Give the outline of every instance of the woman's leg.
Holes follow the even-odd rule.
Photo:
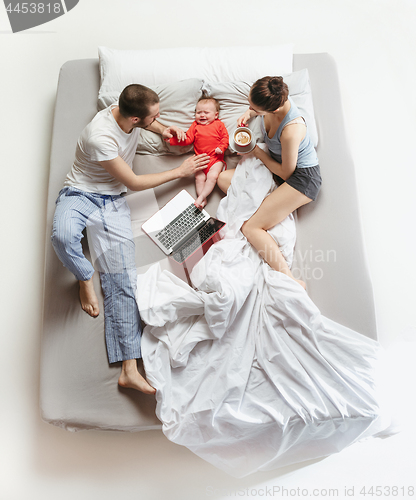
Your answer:
[[[226,194],[231,183],[232,178],[235,172],[235,169],[228,169],[220,173],[218,178],[217,183],[220,189]]]
[[[221,162],[215,162],[211,167],[207,174],[204,186],[202,190],[199,194],[195,204],[197,207],[202,209],[207,203],[207,199],[206,199],[213,190],[217,182],[218,177],[225,165]]]
[[[286,183],[284,183],[265,199],[252,217],[243,224],[241,230],[249,242],[254,246],[265,261],[274,269],[281,272],[294,279],[293,275],[276,242],[267,231],[286,218],[291,213],[298,208],[308,203],[312,200]],[[306,288],[305,283],[300,280],[294,280],[296,281]]]

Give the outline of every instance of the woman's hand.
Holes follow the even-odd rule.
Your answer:
[[[223,154],[223,152],[218,146],[215,150],[215,153],[218,154]]]
[[[190,176],[203,169],[207,166],[210,160],[209,155],[205,154],[201,154],[199,155],[195,155],[191,157],[186,159],[178,168],[179,177],[186,177]]]
[[[254,148],[250,151],[246,152],[237,152],[237,155],[240,156],[246,156],[251,154],[256,157],[257,157],[257,155],[256,153],[259,148],[258,149],[257,143]]]
[[[183,131],[180,127],[174,126],[170,126],[166,128],[165,128],[162,134],[162,136],[165,141],[169,141],[174,135],[176,136],[178,141],[184,141],[186,138],[186,132]]]
[[[237,127],[246,126],[249,120],[254,116],[252,116],[252,112],[249,108],[243,115],[239,117],[237,121]]]

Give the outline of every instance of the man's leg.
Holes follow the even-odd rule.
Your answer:
[[[92,278],[85,281],[79,279],[79,293],[81,305],[82,309],[86,312],[93,317],[97,317],[99,314],[99,305],[97,296],[94,287]]]
[[[93,249],[95,267],[99,272],[104,296],[105,334],[109,363],[122,361],[122,371],[119,381],[120,386],[136,389],[146,393],[152,394],[156,391],[138,372],[136,359],[141,358],[141,325],[140,316],[136,300],[136,292],[137,280],[135,258],[135,248],[131,226],[130,211],[124,198],[109,199],[103,199],[104,203],[101,211],[88,220],[88,230],[90,245]]]
[[[156,390],[144,379],[138,371],[137,366],[137,359],[132,359],[130,360],[126,360],[122,362],[122,370],[118,382],[118,384],[122,387],[135,389],[147,394],[155,394]]]
[[[81,243],[82,233],[86,225],[87,219],[93,211],[97,210],[97,206],[93,203],[79,191],[71,188],[64,188],[60,193],[58,198],[53,222],[52,241],[53,246],[58,257],[66,268],[70,270],[79,281],[80,291],[80,298],[82,309],[95,318],[99,313],[98,300],[92,282],[92,277],[94,273],[94,269],[90,262],[84,256]]]

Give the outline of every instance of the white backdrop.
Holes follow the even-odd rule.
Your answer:
[[[413,147],[416,130],[416,101],[414,88],[416,80],[416,0],[241,0],[234,2],[223,0],[174,2],[165,0],[83,0],[65,16],[23,33],[11,33],[4,6],[0,4],[1,118],[1,258],[2,262],[1,313],[1,402],[0,500],[98,498],[105,500],[126,494],[135,499],[188,499],[271,496],[284,496],[284,487],[293,498],[296,487],[304,490],[338,488],[338,497],[359,497],[359,486],[365,484],[400,486],[410,485],[411,446],[415,444],[414,433],[407,429],[390,440],[365,442],[309,467],[257,475],[237,481],[214,469],[187,450],[170,443],[158,431],[136,434],[89,432],[71,434],[43,423],[39,418],[38,399],[39,348],[41,325],[46,196],[53,110],[59,68],[66,60],[97,57],[97,45],[122,49],[197,46],[256,45],[294,43],[295,53],[329,52],[338,64],[347,130],[357,172],[357,182],[367,254],[374,287],[380,339],[389,348],[401,374],[414,362],[409,350],[416,336],[415,297],[416,271],[414,261],[416,203],[415,199],[416,169]],[[398,405],[402,412],[410,413],[412,407],[403,388],[398,394]],[[406,344],[394,344],[401,338]]]

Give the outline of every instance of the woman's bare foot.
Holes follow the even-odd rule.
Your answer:
[[[122,371],[119,378],[118,383],[121,387],[127,388],[131,388],[137,390],[146,394],[156,394],[156,389],[151,386],[142,376],[138,371],[137,367],[137,363],[135,359],[130,360],[122,361]]]
[[[99,306],[97,297],[94,288],[92,279],[85,281],[79,281],[80,290],[79,293],[82,309],[86,312],[93,317],[97,317],[99,314]]]
[[[298,283],[306,290],[306,284],[305,282],[301,280],[296,279],[294,280]]]

